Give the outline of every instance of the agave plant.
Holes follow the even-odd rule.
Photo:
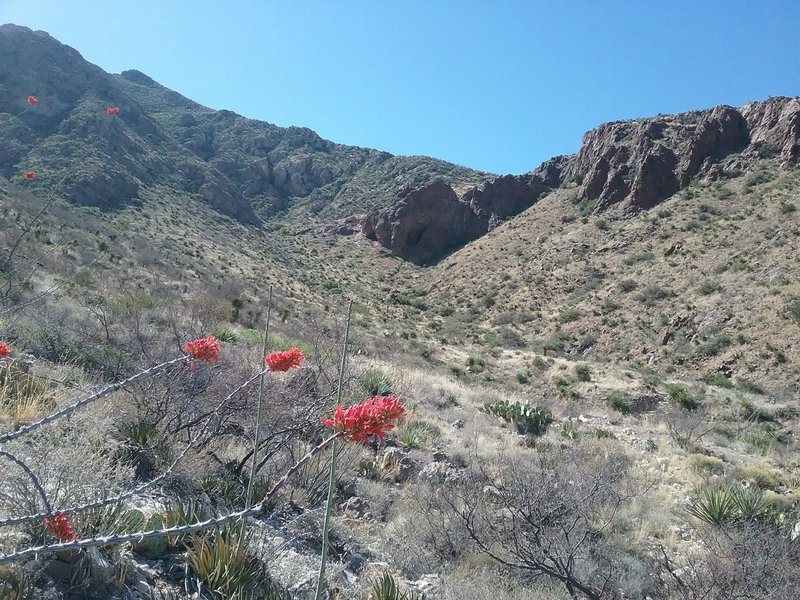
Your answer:
[[[413,592],[401,592],[394,578],[390,574],[386,573],[381,577],[371,582],[370,591],[370,598],[374,600],[425,600],[424,593],[417,594]]]
[[[721,525],[729,521],[735,517],[737,512],[737,503],[734,493],[730,487],[722,485],[707,487],[700,493],[699,497],[693,500],[687,510],[693,516],[707,523],[717,525]]]
[[[392,383],[388,377],[380,370],[374,369],[366,372],[360,377],[359,385],[364,395],[369,397],[382,396],[387,396],[393,394],[393,388]]]
[[[192,547],[187,554],[187,563],[194,573],[207,587],[225,598],[236,598],[249,596],[268,579],[261,563],[245,551],[237,549],[237,536],[223,529],[212,536],[194,536],[191,543]]]

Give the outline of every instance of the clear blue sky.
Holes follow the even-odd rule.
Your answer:
[[[192,0],[0,0],[0,20],[43,30],[80,51],[86,59],[113,73],[134,67],[197,102],[281,125],[304,125],[337,142],[373,147],[399,154],[425,154],[496,173],[525,173],[550,156],[577,151],[583,132],[605,121],[703,108],[722,103],[736,105],[774,95],[800,95],[800,0],[559,0],[545,1],[345,0]]]

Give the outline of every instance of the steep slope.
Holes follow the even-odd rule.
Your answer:
[[[474,346],[477,353],[496,347],[530,349],[552,355],[582,357],[602,361],[642,364],[659,371],[700,378],[716,373],[742,380],[757,379],[780,397],[791,398],[800,387],[800,253],[797,242],[800,237],[800,168],[782,169],[777,159],[754,161],[749,174],[690,186],[653,209],[621,221],[582,212],[582,189],[574,185],[554,192],[528,210],[443,260],[414,287],[423,290],[426,305],[439,308],[425,313],[429,322],[422,330],[434,330],[434,339]]]
[[[306,214],[340,218],[388,201],[404,187],[425,185],[439,178],[455,185],[475,185],[486,180],[489,175],[426,157],[397,157],[375,150],[346,146],[324,140],[309,129],[294,127],[284,128],[242,117],[232,112],[209,110],[162,86],[138,71],[129,71],[117,76],[109,75],[45,33],[13,25],[0,26],[0,142],[6,150],[0,158],[0,173],[9,178],[23,171],[35,171],[39,176],[30,188],[54,191],[74,203],[115,210],[140,200],[140,189],[158,184],[178,193],[190,194],[246,224],[256,224],[261,219],[296,206]],[[120,112],[113,119],[104,113],[107,106],[116,106]],[[27,107],[26,98],[32,94],[40,100],[37,106]]]

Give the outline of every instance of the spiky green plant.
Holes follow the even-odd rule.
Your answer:
[[[738,516],[747,521],[758,519],[767,515],[768,507],[764,499],[763,491],[756,487],[746,487],[741,485],[737,485],[731,489]]]
[[[196,576],[209,588],[224,598],[242,598],[252,595],[268,578],[262,564],[244,550],[238,550],[236,535],[227,529],[218,532],[212,536],[192,536],[191,548],[187,554],[187,563]]]
[[[419,421],[413,421],[398,431],[398,441],[404,446],[408,448],[421,448],[430,442],[436,433],[430,425]]]
[[[372,581],[370,587],[370,598],[377,600],[425,600],[425,593],[418,594],[413,592],[402,592],[393,577],[386,572],[383,576]]]
[[[700,520],[710,524],[721,525],[733,519],[737,513],[737,504],[735,496],[731,488],[724,485],[717,485],[706,488],[695,498],[687,509],[690,514]]]
[[[382,371],[375,369],[364,372],[359,381],[359,386],[364,395],[369,397],[380,396],[387,396],[393,394],[393,386],[391,380]]]

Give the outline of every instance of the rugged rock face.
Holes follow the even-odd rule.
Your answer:
[[[546,174],[537,171],[525,176],[503,176],[481,186],[470,188],[459,197],[449,185],[441,181],[413,190],[406,190],[388,207],[374,207],[365,218],[362,231],[370,239],[377,241],[398,256],[419,263],[427,263],[437,260],[453,249],[479,237],[498,225],[501,221],[530,207],[541,194],[551,190],[544,182]]]
[[[696,177],[717,178],[727,169],[742,170],[758,157],[778,157],[784,166],[795,163],[800,155],[800,98],[781,98],[747,104],[738,110],[728,106],[648,119],[607,123],[585,134],[582,146],[577,155],[555,157],[523,177],[506,176],[467,191],[459,197],[450,186],[440,182],[415,189],[406,189],[388,207],[376,207],[367,214],[363,226],[363,233],[401,257],[423,264],[437,260],[448,252],[484,234],[504,219],[529,208],[540,195],[569,181],[579,181],[581,195],[595,202],[595,211],[613,209],[628,213],[650,208],[687,186]]]
[[[778,156],[784,165],[797,161],[800,141],[800,98],[773,98],[766,101],[750,103],[738,110],[728,106],[719,106],[711,109],[649,119],[604,124],[586,134],[581,149],[572,162],[564,171],[567,178],[583,181],[582,191],[586,198],[596,201],[596,211],[615,207],[627,213],[649,208],[685,187],[696,176],[716,177],[719,173],[718,162],[728,155],[742,153],[745,157]]]

